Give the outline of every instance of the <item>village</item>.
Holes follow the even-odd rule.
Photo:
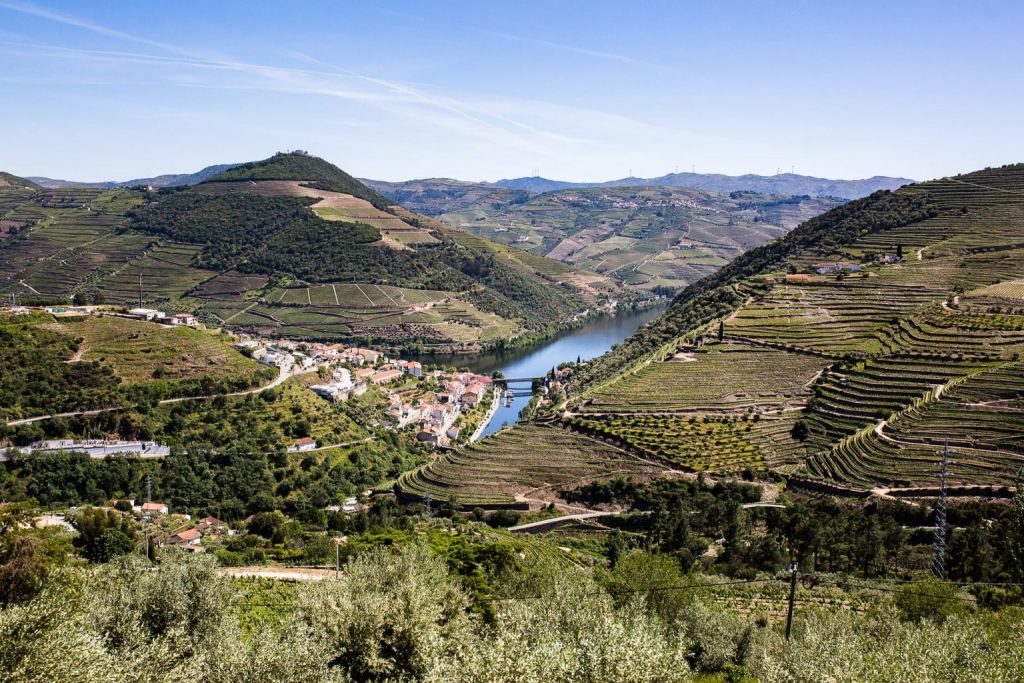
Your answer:
[[[419,361],[390,358],[380,351],[335,343],[303,342],[280,338],[240,335],[232,346],[256,361],[279,370],[281,378],[299,377],[313,393],[331,402],[343,402],[366,393],[371,387],[378,389],[386,403],[385,411],[392,421],[378,425],[388,429],[413,429],[416,442],[429,446],[448,447],[457,442],[473,441],[480,436],[501,402],[502,394],[491,377],[474,373],[439,369],[426,370]],[[38,311],[58,317],[87,316],[111,316],[129,318],[169,327],[208,328],[191,314],[167,314],[160,310],[138,307],[56,305],[52,306],[10,306],[0,309],[4,314],[15,315]],[[115,452],[145,457],[163,457],[170,449],[156,442],[94,441],[50,441],[34,443],[21,452],[67,450],[83,451],[96,458],[103,458]],[[302,438],[287,447],[288,453],[316,450],[323,445],[310,438]]]
[[[372,387],[379,388],[387,403],[386,409],[395,429],[413,428],[417,442],[437,446],[449,446],[463,437],[463,427],[458,418],[483,408],[487,410],[480,423],[474,425],[474,436],[488,422],[499,402],[492,378],[474,373],[436,369],[427,371],[419,361],[390,358],[380,351],[340,344],[308,343],[284,339],[249,337],[235,343],[236,347],[259,362],[276,367],[284,374],[316,373],[316,383],[308,384],[309,390],[332,402],[343,402],[366,393]],[[288,451],[297,452],[316,449],[318,445],[313,439],[305,438],[294,443]]]

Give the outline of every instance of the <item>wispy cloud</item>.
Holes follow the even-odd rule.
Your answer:
[[[641,65],[642,61],[626,55],[600,50],[555,42],[531,37],[490,31],[480,31],[482,34],[511,41],[536,45],[595,58],[634,65]]]
[[[601,140],[610,135],[670,139],[682,134],[624,117],[584,108],[506,97],[440,93],[429,88],[359,73],[326,63],[306,53],[289,51],[293,67],[245,61],[153,40],[23,2],[0,0],[0,8],[71,26],[116,40],[150,48],[145,50],[88,49],[20,42],[6,42],[7,50],[77,64],[109,65],[119,67],[136,65],[161,66],[162,70],[150,69],[139,77],[148,82],[160,80],[176,87],[258,91],[327,97],[372,107],[415,124],[434,127],[548,160],[565,161],[580,154],[581,150],[594,150]],[[530,43],[628,64],[639,63],[628,56],[495,32],[496,37]],[[82,75],[83,82],[98,80],[94,76]]]

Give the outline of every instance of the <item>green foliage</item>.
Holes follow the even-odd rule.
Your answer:
[[[113,509],[86,508],[77,512],[72,518],[72,522],[78,532],[78,536],[74,540],[75,546],[79,548],[83,556],[90,561],[100,563],[108,562],[114,558],[131,552],[134,548],[135,526],[131,518]]]
[[[64,683],[179,681],[217,682],[258,680],[346,683],[381,681],[625,682],[692,681],[694,671],[723,680],[794,681],[1014,681],[1024,677],[1024,644],[1021,615],[1010,609],[997,614],[950,616],[942,625],[931,620],[905,621],[884,600],[863,611],[842,606],[798,608],[792,643],[784,641],[781,626],[743,610],[726,609],[731,592],[707,593],[666,606],[608,593],[585,572],[541,565],[510,587],[526,599],[497,601],[489,623],[467,612],[468,599],[440,561],[420,542],[394,553],[386,549],[370,550],[348,564],[340,579],[286,586],[265,581],[234,581],[219,575],[209,558],[168,550],[155,567],[136,555],[103,565],[57,571],[30,602],[0,608],[0,678],[5,681],[42,680]],[[632,570],[622,569],[614,578],[623,585],[652,579],[688,583],[660,561],[636,556]]]
[[[284,524],[285,519],[281,512],[276,510],[271,512],[263,512],[257,513],[249,523],[247,529],[251,533],[261,536],[266,539],[270,539],[274,537],[279,528]]]
[[[47,553],[42,539],[35,535],[4,533],[0,538],[0,607],[29,600],[39,591],[54,559]]]
[[[57,332],[30,325],[9,324],[0,326],[0,398],[0,418],[15,418],[40,414],[63,412],[88,407],[102,407],[117,404],[119,381],[110,368],[98,362],[66,363],[77,348],[75,340]]]
[[[455,656],[472,636],[472,624],[466,613],[468,602],[455,583],[449,579],[445,566],[422,545],[412,545],[396,556],[385,549],[368,552],[348,565],[340,581],[320,582],[299,594],[297,618],[326,643],[331,664],[347,679],[363,681],[420,680],[433,677],[446,660]]]
[[[897,593],[894,602],[903,619],[910,621],[928,619],[941,623],[952,616],[965,613],[968,609],[963,596],[959,594],[955,585],[937,580],[917,582],[903,586]]]

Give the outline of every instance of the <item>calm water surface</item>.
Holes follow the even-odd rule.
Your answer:
[[[468,356],[426,356],[422,360],[427,363],[452,365],[467,368],[471,371],[487,375],[500,370],[508,378],[542,376],[563,362],[590,359],[606,352],[615,344],[621,343],[642,325],[656,318],[665,310],[662,306],[643,311],[623,313],[594,319],[583,326],[536,346],[502,353],[497,352]],[[510,407],[505,407],[503,400],[495,416],[484,432],[485,436],[517,421],[519,413],[529,402],[531,396],[528,384],[513,384],[515,396]]]

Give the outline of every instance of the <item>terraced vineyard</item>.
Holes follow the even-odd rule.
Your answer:
[[[547,490],[614,476],[651,475],[663,469],[655,464],[641,460],[601,441],[555,427],[535,425],[523,425],[502,431],[484,440],[451,452],[443,452],[430,464],[400,477],[395,492],[408,499],[419,500],[427,495],[437,500],[455,499],[461,506],[510,507],[527,507],[529,503],[524,499],[538,495],[536,490]]]
[[[936,486],[944,443],[951,448],[950,484],[984,487],[1012,482],[1024,462],[1024,309],[1019,294],[1024,275],[1024,164],[915,185],[853,203],[805,224],[775,244],[742,256],[706,282],[682,293],[668,313],[611,354],[584,365],[570,381],[571,396],[563,418],[567,427],[676,468],[731,474],[746,468],[763,468],[863,491],[879,487]],[[814,273],[813,264],[842,261],[856,263],[858,272]]]
[[[181,297],[201,283],[215,276],[216,272],[193,267],[192,264],[200,250],[195,245],[171,244],[158,245],[146,251],[142,257],[128,263],[101,281],[97,286],[104,294],[107,301],[114,303],[137,303],[141,278],[143,297],[149,300],[174,299]]]
[[[457,200],[437,217],[451,227],[526,251],[603,274],[634,286],[680,288],[714,271],[745,250],[782,236],[802,221],[836,205],[836,199],[770,196],[747,192],[723,194],[673,187],[603,187],[563,190],[535,195],[490,191],[473,204]]]
[[[119,305],[142,303],[161,309],[194,313],[209,322],[252,332],[320,340],[349,340],[395,348],[433,349],[443,353],[469,351],[529,333],[544,332],[622,298],[622,288],[609,279],[457,231],[395,205],[327,162],[303,153],[290,153],[235,167],[187,189],[155,191],[67,187],[45,190],[19,179],[0,185],[0,295],[12,293],[27,299],[67,299],[80,294],[90,301]]]
[[[893,355],[859,362],[849,367],[838,366],[825,376],[814,386],[814,398],[807,410],[805,420],[810,427],[810,444],[823,448],[870,425],[922,399],[930,392],[956,378],[978,372],[992,366],[992,362],[966,360],[933,356]]]
[[[817,356],[758,347],[747,344],[713,342],[699,348],[681,352],[672,360],[649,364],[618,382],[595,390],[579,411],[586,413],[614,412],[620,413],[669,412],[687,411],[702,412],[711,410],[736,411],[768,408],[806,399],[816,374],[827,365],[828,361]]]
[[[720,416],[686,417],[636,416],[616,416],[616,417],[570,418],[568,423],[573,429],[598,438],[609,438],[624,444],[648,457],[691,471],[710,471],[727,474],[736,474],[746,469],[764,469],[764,455],[751,437],[753,422],[741,418]]]

